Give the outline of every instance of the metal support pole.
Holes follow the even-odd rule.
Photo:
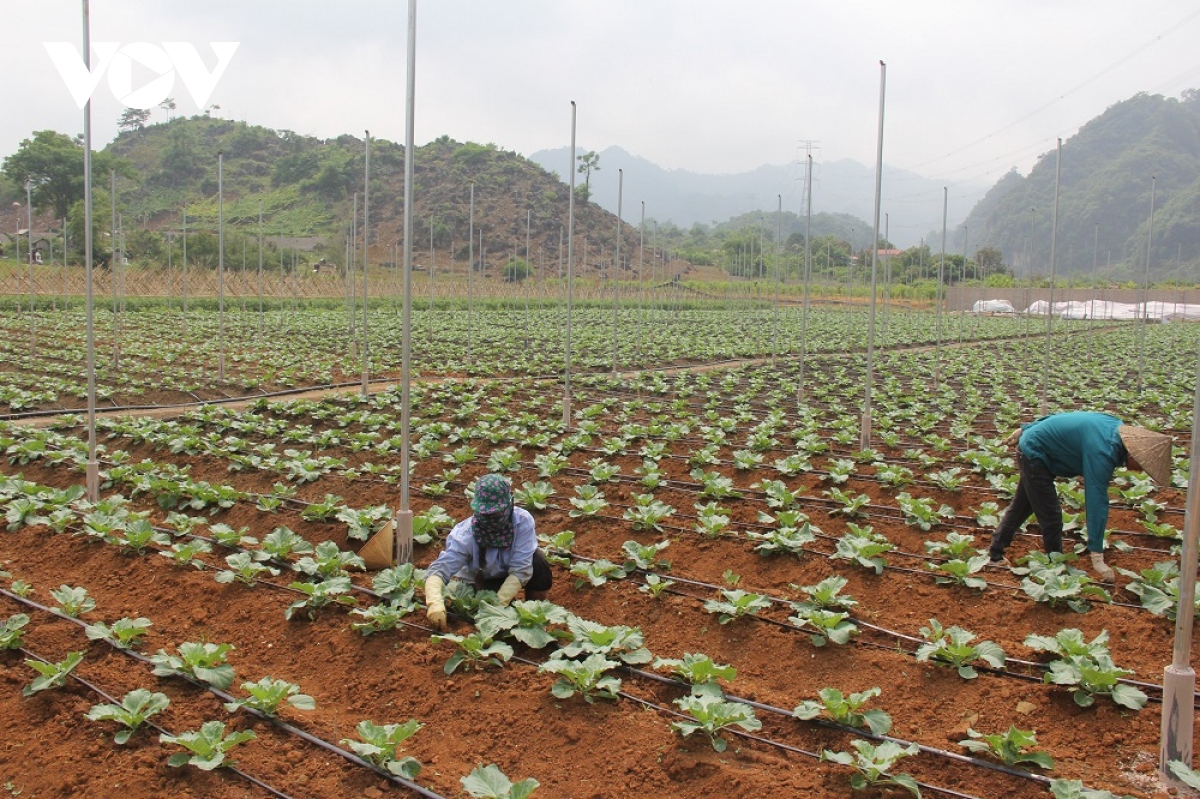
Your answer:
[[[1150,213],[1145,266],[1142,311],[1142,321],[1139,340],[1139,357],[1137,390],[1139,395],[1143,392],[1146,342],[1146,329],[1149,322],[1148,312],[1150,277],[1150,266],[1153,241],[1153,233],[1155,206],[1156,177],[1152,175],[1152,183]]]
[[[370,172],[370,151],[371,141],[368,129],[365,133],[364,189],[363,208],[363,269],[362,284],[363,302],[361,362],[362,366],[361,389],[364,398],[369,394],[369,357],[368,340],[369,274],[369,194]],[[411,255],[411,246],[406,238],[405,246]],[[409,279],[406,273],[405,280]],[[410,226],[408,232],[412,231]]]
[[[1167,768],[1170,761],[1181,761],[1191,768],[1193,755],[1193,735],[1195,670],[1190,666],[1196,581],[1191,577],[1196,574],[1200,533],[1200,447],[1191,446],[1189,479],[1186,498],[1183,542],[1178,583],[1179,601],[1176,622],[1172,664],[1166,668],[1164,675],[1159,769],[1172,784],[1178,784]],[[1200,362],[1198,362],[1193,412],[1192,442],[1200,441]]]
[[[621,229],[623,185],[623,169],[618,169],[618,198],[617,221],[615,255],[613,265],[613,347],[612,370],[615,374],[618,368],[618,321],[619,285],[621,258]]]
[[[1044,416],[1048,414],[1048,390],[1051,359],[1052,331],[1054,312],[1054,288],[1056,261],[1057,235],[1057,224],[1059,204],[1061,173],[1061,157],[1062,141],[1060,137],[1057,141],[1055,196],[1052,223],[1049,294],[1047,314],[1046,343],[1045,348],[1040,415]]]
[[[218,151],[218,232],[219,246],[218,269],[219,319],[218,344],[218,379],[224,381],[225,377],[225,330],[224,257],[225,253],[224,242],[223,195],[223,152]]]
[[[577,104],[571,100],[571,141],[569,155],[570,161],[569,176],[567,277],[566,298],[566,319],[562,416],[564,431],[571,430],[571,386],[570,388],[572,306],[574,223],[576,127]]]
[[[871,406],[874,363],[877,271],[883,154],[884,110],[886,75],[886,64],[880,60],[881,71],[875,196],[874,224],[871,246],[870,308],[864,401],[860,441],[860,448],[864,450],[869,448],[871,443]]]
[[[85,468],[86,494],[89,501],[95,504],[99,499],[99,469],[97,457],[96,416],[96,379],[94,341],[93,234],[91,112],[91,97],[85,103],[83,126],[84,130],[84,173],[85,237],[86,345],[88,457]],[[89,0],[82,0],[82,25],[83,29],[82,56],[85,68],[90,72],[90,19]]]
[[[396,515],[395,563],[412,563],[413,537],[413,513],[409,505],[409,454],[411,430],[410,408],[411,404],[411,294],[414,170],[415,49],[416,43],[416,0],[409,0],[405,165],[404,202],[403,281],[401,397],[401,488],[400,507]]]

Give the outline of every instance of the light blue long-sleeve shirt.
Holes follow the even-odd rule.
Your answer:
[[[514,507],[514,533],[512,545],[508,549],[488,548],[482,551],[475,540],[472,527],[472,516],[460,522],[448,534],[444,549],[430,566],[426,574],[437,574],[445,581],[455,578],[470,583],[474,581],[476,574],[482,571],[484,579],[502,578],[508,575],[515,575],[523,586],[527,584],[533,575],[533,557],[538,545],[534,520],[530,513],[522,508]]]
[[[1109,509],[1108,491],[1115,469],[1125,461],[1127,453],[1118,433],[1122,421],[1110,414],[1078,411],[1052,415],[1024,425],[1019,441],[1020,450],[1028,458],[1039,461],[1058,477],[1083,477],[1085,492],[1085,507],[1089,551],[1102,552]]]

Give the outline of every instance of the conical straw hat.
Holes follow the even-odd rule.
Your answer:
[[[1122,425],[1117,429],[1120,437],[1128,452],[1159,486],[1170,486],[1172,460],[1171,459],[1171,437],[1167,435],[1136,426]]]
[[[380,570],[394,565],[394,537],[395,523],[394,518],[371,537],[358,553],[363,558],[366,570]]]

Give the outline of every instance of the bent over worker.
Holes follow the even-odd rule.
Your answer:
[[[549,563],[538,547],[534,519],[527,510],[515,506],[509,484],[500,474],[489,474],[479,478],[471,504],[473,515],[457,524],[447,536],[445,547],[428,569],[425,584],[425,598],[428,619],[436,629],[446,629],[446,612],[442,590],[452,578],[471,584],[477,590],[495,590],[501,604],[507,606],[523,588],[526,600],[545,599],[552,584],[552,574]]]
[[[1131,470],[1144,470],[1159,486],[1169,486],[1171,473],[1171,437],[1141,427],[1123,424],[1117,417],[1104,413],[1076,411],[1050,415],[1024,425],[1006,439],[1009,444],[1016,443],[1020,478],[1016,492],[993,536],[989,549],[991,566],[1007,566],[1004,554],[1019,527],[1032,515],[1036,516],[1041,532],[1044,552],[1061,552],[1063,524],[1061,507],[1055,485],[1055,477],[1082,477],[1084,481],[1087,545],[1093,569],[1102,581],[1110,583],[1115,579],[1113,571],[1104,561],[1103,548],[1109,508],[1108,489],[1117,466],[1124,465]]]

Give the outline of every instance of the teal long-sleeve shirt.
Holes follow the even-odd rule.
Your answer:
[[[1122,421],[1109,414],[1079,411],[1052,415],[1024,425],[1019,441],[1020,450],[1028,458],[1040,461],[1057,477],[1083,477],[1085,489],[1085,506],[1089,551],[1102,552],[1109,509],[1108,489],[1116,468],[1125,462],[1127,453],[1118,433]]]

